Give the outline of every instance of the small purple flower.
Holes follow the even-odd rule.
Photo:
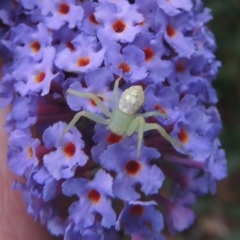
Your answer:
[[[65,232],[65,230],[69,224],[70,221],[68,219],[64,221],[58,216],[52,218],[48,221],[47,226],[47,227],[51,233],[52,234],[56,236],[60,236],[64,234]]]
[[[13,49],[15,58],[21,58],[25,56],[30,56],[34,58],[36,60],[41,60],[43,53],[44,49],[51,44],[52,38],[47,29],[42,23],[40,23],[34,28],[30,27],[24,24],[20,24],[14,28],[12,28],[10,32],[6,35],[2,42],[5,46],[11,50]]]
[[[72,40],[76,37],[78,36],[79,32],[74,32],[65,25],[64,25],[59,29],[57,30],[52,33],[52,42],[54,43],[56,50],[56,54],[57,54],[62,51],[66,48],[67,48],[71,51],[75,51],[75,48],[73,44],[72,45]]]
[[[140,33],[135,39],[133,43],[133,44],[139,48],[144,52],[145,56],[145,63],[148,69],[148,75],[150,79],[157,83],[164,81],[166,77],[170,76],[169,75],[172,71],[172,65],[170,61],[160,59],[162,58],[164,54],[168,53],[168,51],[164,44],[160,44],[159,38],[163,37],[162,36],[161,34],[156,35],[155,39],[153,34],[147,33]]]
[[[153,111],[155,110],[167,115],[169,117],[165,118],[161,117],[155,117],[159,119],[159,121],[163,122],[167,124],[174,123],[179,117],[180,113],[181,112],[177,110],[179,102],[179,96],[175,90],[171,87],[167,87],[163,88],[159,91],[157,86],[152,84],[147,87],[145,91],[145,97],[147,100],[144,104],[144,109],[147,111]],[[182,108],[181,111],[182,113]]]
[[[204,114],[198,110],[194,109],[186,114],[183,119],[181,119],[175,127],[173,134],[177,134],[178,137],[180,141],[192,155],[195,160],[198,161],[204,161],[209,157],[212,147],[212,142],[207,130],[209,126],[209,123],[205,117],[205,114]],[[198,146],[197,148],[195,147]]]
[[[170,218],[172,219],[173,227],[178,231],[182,231],[186,229],[192,224],[195,219],[195,215],[192,210],[183,206],[173,205],[172,205],[169,210]]]
[[[11,112],[7,115],[6,119],[7,125],[6,124],[6,129],[8,132],[12,131],[16,129],[27,129],[31,126],[36,123],[37,119],[37,98],[34,96],[29,96],[27,97],[16,97],[13,102],[13,108]]]
[[[136,160],[136,148],[134,145],[134,141],[120,142],[120,143],[108,146],[107,150],[100,156],[100,161],[102,166],[107,170],[116,172],[116,177],[113,182],[113,192],[115,196],[121,199],[129,201],[139,199],[140,195],[136,192],[135,187],[137,184],[141,184],[141,189],[146,195],[157,193],[159,189],[162,185],[164,179],[164,175],[158,167],[154,165],[150,165],[151,160],[159,157],[159,153],[154,149],[147,148],[143,147],[141,153],[140,158]],[[117,159],[116,156],[120,156]]]
[[[211,174],[214,179],[220,180],[226,177],[227,175],[227,169],[226,165],[225,152],[221,149],[220,148],[220,143],[218,139],[216,139],[213,144],[214,144],[213,147],[209,160],[208,164],[206,166],[207,171]]]
[[[164,216],[169,229],[169,232],[173,233],[175,230],[180,231],[182,231],[188,228],[193,222],[195,218],[195,214],[193,212],[189,207],[190,204],[190,207],[193,203],[191,202],[194,201],[195,203],[194,195],[188,194],[183,196],[183,199],[179,198],[174,199],[170,200],[170,201],[165,198],[161,196],[158,196],[155,198],[157,202],[162,204],[166,211],[166,213]]]
[[[163,36],[167,43],[177,52],[179,56],[183,57],[187,57],[189,58],[194,52],[194,43],[192,39],[191,38],[184,35],[185,25],[182,25],[182,22],[186,21],[186,16],[180,13],[179,15],[172,17],[170,17],[166,15],[160,9],[157,11],[157,15],[156,17],[159,27],[159,31],[163,33]]]
[[[173,16],[178,14],[181,13],[181,10],[189,11],[193,6],[192,1],[190,0],[180,0],[182,1],[175,0],[167,1],[161,0],[157,0],[158,5],[164,12],[170,16]]]
[[[136,235],[140,235],[149,234],[151,237],[151,234],[159,233],[162,230],[163,226],[163,218],[161,213],[155,209],[156,203],[153,201],[147,202],[135,201],[132,201],[128,202],[123,210],[120,214],[117,222],[116,227],[118,230],[123,226],[127,234]]]
[[[71,42],[74,48],[66,48],[57,54],[55,61],[55,63],[57,67],[66,71],[73,72],[87,72],[87,71],[95,69],[101,65],[103,61],[103,57],[105,52],[105,49],[100,47],[95,36],[91,36],[83,34],[81,34],[74,38]]]
[[[89,34],[96,34],[97,30],[102,27],[101,26],[99,22],[98,22],[95,16],[95,10],[97,6],[99,6],[100,5],[96,2],[88,1],[84,1],[82,4],[82,6],[84,10],[84,17],[81,27],[80,25],[80,29],[84,32],[88,33]]]
[[[43,161],[44,159],[44,164],[49,172],[54,178],[58,180],[62,178],[69,178],[74,176],[75,170],[77,166],[81,166],[85,165],[87,161],[87,157],[81,149],[82,149],[84,145],[81,139],[80,133],[74,128],[69,132],[65,135],[60,144],[59,145],[59,141],[61,134],[66,126],[66,124],[59,122],[45,130],[43,134],[43,141],[46,147],[51,148],[53,147],[57,149],[49,153],[44,156]]]
[[[77,90],[84,93],[84,92],[88,93],[89,92],[96,94],[101,94],[108,95],[109,90],[109,86],[113,80],[113,74],[106,68],[101,68],[96,70],[87,72],[83,83],[81,83],[77,81],[69,86],[71,87],[69,88]],[[72,95],[68,95],[67,100],[68,104],[72,110],[77,111],[81,110],[82,109],[88,110],[92,112],[98,112],[100,113],[101,111],[97,106],[93,99],[82,99],[76,96]],[[108,104],[107,100],[101,98],[101,99],[104,104]],[[84,88],[83,86],[84,83]]]
[[[138,48],[132,45],[130,45],[122,49],[122,55],[120,52],[121,48],[120,45],[116,44],[112,44],[106,53],[106,63],[109,69],[114,73],[118,75],[123,75],[124,79],[126,79],[126,81],[135,82],[144,78],[147,76],[147,70],[145,66],[144,65],[145,55],[143,51],[142,51]]]
[[[9,140],[8,165],[9,167],[15,174],[20,175],[24,175],[28,173],[30,169],[38,165],[38,159],[36,155],[36,151],[39,145],[40,145],[40,140],[31,138],[30,134],[21,130],[16,129],[16,130],[10,133]]]
[[[157,8],[158,10],[157,2],[154,0],[147,1],[141,0],[136,0],[135,2],[137,11],[142,14],[143,18],[143,21],[140,23],[142,31],[140,32],[144,32],[143,31],[147,33],[149,32],[149,29],[154,30],[155,30],[156,21],[155,16]]]
[[[91,152],[93,159],[96,163],[100,163],[100,157],[102,153],[106,150],[108,146],[114,144],[124,141],[124,137],[110,132],[111,131],[107,130],[105,126],[98,124],[96,124],[95,127],[95,133],[93,137],[93,139],[96,144],[91,150]]]
[[[31,174],[28,179],[28,180],[25,184],[18,182],[14,182],[13,187],[14,189],[19,190],[23,192],[23,196],[25,200],[27,207],[27,212],[35,218],[33,219],[40,219],[40,220],[42,224],[46,224],[51,217],[53,213],[54,209],[52,207],[50,202],[46,203],[41,197],[41,195],[42,185],[37,183],[32,178],[33,174]]]
[[[44,24],[49,28],[54,29],[58,29],[66,23],[68,23],[69,28],[73,28],[81,25],[81,22],[83,18],[83,10],[81,6],[79,6],[75,5],[75,1],[73,0],[52,0],[54,1],[43,0],[41,5],[43,18],[44,20]]]
[[[104,3],[96,8],[96,12],[93,13],[97,21],[104,26],[98,29],[97,35],[103,45],[106,46],[113,42],[117,42],[119,41],[123,43],[132,42],[137,34],[140,33],[141,29],[140,23],[143,21],[142,15],[136,11],[135,6],[128,3],[128,1],[121,1],[114,3],[111,1],[107,1],[109,2]],[[131,14],[128,13],[131,12]]]
[[[55,48],[51,47],[48,47],[44,49],[43,54],[43,58],[41,62],[37,64],[34,58],[28,57],[24,57],[16,63],[16,68],[13,72],[12,74],[13,76],[17,81],[15,85],[15,89],[23,96],[27,95],[29,91],[35,92],[41,92],[41,95],[45,95],[49,92],[51,81],[59,74],[55,74],[53,73],[53,69],[51,66],[53,62],[53,60],[55,56]],[[30,71],[26,72],[23,70],[30,66]]]
[[[116,215],[111,205],[110,197],[113,197],[112,188],[112,179],[110,175],[106,173],[102,170],[99,170],[92,181],[87,180],[82,178],[76,179],[67,180],[63,185],[63,192],[68,196],[75,194],[80,198],[79,202],[76,202],[72,204],[69,210],[71,216],[76,224],[78,224],[83,228],[85,228],[93,225],[94,221],[94,212],[101,214],[102,218],[101,222],[102,226],[108,228],[115,224],[116,219]]]

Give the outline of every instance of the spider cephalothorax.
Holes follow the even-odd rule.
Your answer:
[[[88,98],[92,99],[101,110],[108,118],[107,119],[97,114],[86,111],[82,111],[78,112],[67,126],[64,131],[61,138],[74,126],[81,116],[84,116],[98,123],[106,125],[109,130],[114,133],[118,135],[124,135],[131,136],[134,132],[138,132],[138,136],[137,157],[139,156],[143,139],[143,132],[150,130],[156,130],[168,141],[174,146],[182,150],[186,155],[191,156],[180,143],[169,135],[163,127],[158,124],[154,123],[146,123],[144,117],[155,116],[167,117],[166,115],[158,111],[152,111],[138,114],[137,112],[141,107],[144,102],[144,93],[141,85],[132,86],[124,91],[119,100],[118,93],[118,87],[121,76],[116,80],[113,91],[115,103],[117,103],[117,107],[110,103],[112,110],[111,112],[103,103],[98,95],[91,93],[85,93],[70,89],[67,90],[67,93],[75,95],[84,98]],[[109,100],[107,96],[101,94],[101,98],[104,98]]]

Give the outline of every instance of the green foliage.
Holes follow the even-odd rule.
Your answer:
[[[216,53],[217,57],[222,63],[222,68],[221,68],[217,79],[214,83],[218,93],[219,99],[218,107],[223,121],[223,129],[221,139],[224,149],[226,149],[227,156],[229,163],[229,171],[240,169],[240,110],[240,36],[240,1],[236,0],[221,1],[211,0],[205,0],[205,5],[211,8],[214,18],[209,24],[210,29],[212,30],[215,36],[218,46]]]

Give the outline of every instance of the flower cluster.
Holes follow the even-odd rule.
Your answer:
[[[9,168],[17,175],[23,176],[25,181],[14,183],[14,188],[22,191],[26,201],[28,213],[45,225],[53,235],[63,235],[65,240],[78,239],[114,240],[129,238],[133,240],[164,240],[161,230],[165,227],[171,232],[184,230],[192,224],[195,218],[192,208],[197,196],[216,192],[216,181],[226,177],[226,159],[218,138],[221,128],[221,121],[215,106],[217,99],[212,83],[221,64],[215,58],[214,51],[216,47],[214,37],[205,25],[211,18],[211,11],[203,6],[201,0],[137,0],[133,1],[121,0],[30,0],[6,1],[0,2],[0,51],[5,63],[2,69],[3,76],[0,85],[0,107],[12,105],[11,111],[6,118],[6,129],[9,135],[9,147],[7,161]],[[134,133],[130,136],[114,134],[103,125],[83,117],[63,136],[64,130],[78,110],[99,116],[99,120],[104,116],[99,105],[91,98],[82,98],[66,93],[69,88],[84,93],[95,93],[108,110],[112,107],[108,99],[114,99],[114,83],[120,75],[119,92],[136,85],[141,85],[146,98],[138,113],[157,111],[168,117],[147,115],[146,122],[160,125],[167,133],[169,137],[179,143],[190,155],[185,155],[179,148],[164,138],[155,130],[145,132],[139,157],[136,157],[138,134]]]

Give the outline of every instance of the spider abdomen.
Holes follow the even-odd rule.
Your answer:
[[[127,114],[133,114],[137,112],[138,110],[142,105],[144,101],[144,93],[142,87],[139,85],[135,86],[133,86],[127,89],[122,93],[119,103],[119,109],[123,112]]]

